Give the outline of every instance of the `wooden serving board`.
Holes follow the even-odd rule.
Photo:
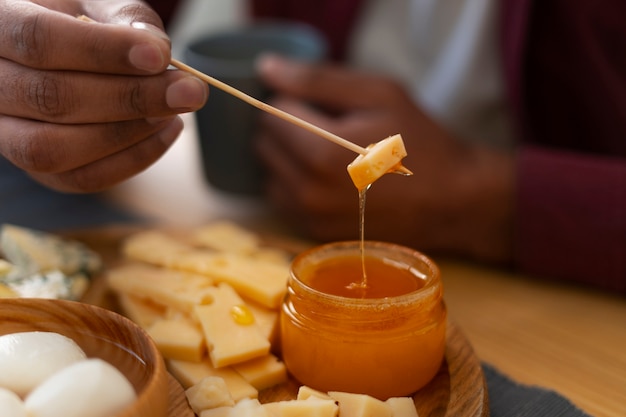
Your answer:
[[[488,393],[481,365],[470,344],[463,334],[460,328],[453,323],[448,323],[445,360],[436,376],[429,384],[414,395],[414,401],[420,417],[484,417],[489,416]],[[91,248],[101,254],[106,265],[114,265],[119,259],[120,244],[125,237],[141,229],[125,226],[112,227],[67,233],[67,236],[85,243]],[[174,378],[170,378],[170,400],[169,417],[195,417],[188,404],[183,389]],[[107,291],[105,281],[96,278],[82,301],[99,305],[114,310],[118,309],[114,296]],[[260,392],[259,399],[262,403],[276,401],[295,399],[299,384],[291,378],[288,382]],[[305,247],[302,243],[273,237],[270,240],[273,245],[298,253]]]

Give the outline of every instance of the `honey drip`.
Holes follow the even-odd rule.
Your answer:
[[[360,246],[360,251],[362,275],[360,282],[352,282],[347,288],[351,290],[355,290],[360,289],[364,293],[368,286],[367,278],[367,274],[365,262],[365,213],[366,197],[367,191],[372,184],[362,189],[358,190],[359,196],[359,224]]]

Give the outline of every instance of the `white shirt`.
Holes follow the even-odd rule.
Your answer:
[[[511,135],[504,97],[502,76],[497,49],[497,0],[367,0],[365,9],[351,38],[349,63],[357,68],[374,71],[392,76],[404,85],[424,111],[459,137],[505,147],[511,146]],[[187,0],[174,24],[172,34],[175,50],[191,38],[214,30],[245,23],[246,0]]]
[[[504,96],[502,76],[497,49],[497,0],[368,0],[366,9],[357,27],[351,42],[349,62],[356,67],[390,75],[397,79],[412,93],[414,98],[429,115],[463,138],[482,141],[499,146],[511,146],[511,136]]]

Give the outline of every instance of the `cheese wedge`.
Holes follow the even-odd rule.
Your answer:
[[[227,284],[220,284],[216,287],[207,288],[214,300],[211,304],[196,306],[194,310],[197,319],[202,327],[209,351],[209,355],[213,366],[217,368],[249,360],[269,354],[270,342],[263,336],[248,307],[231,286]]]
[[[234,407],[227,406],[223,406],[225,407],[220,407],[212,409],[204,410],[199,414],[199,417],[236,417],[234,416],[236,415],[232,414],[233,408]]]
[[[325,400],[333,400],[328,394],[311,388],[305,385],[299,387],[297,396],[297,400],[306,400],[310,398],[315,398]]]
[[[167,308],[150,300],[144,299],[134,295],[122,293],[117,293],[117,299],[123,313],[127,317],[144,329],[148,328],[157,321],[165,318]]]
[[[280,305],[285,294],[288,274],[288,266],[253,258],[239,254],[231,253],[212,253],[208,251],[197,250],[193,252],[181,255],[176,261],[174,268],[208,276],[216,282],[228,283],[242,296],[249,298],[269,308],[277,309]]]
[[[218,251],[239,253],[244,254],[250,254],[257,251],[260,245],[260,238],[254,233],[234,223],[227,221],[222,221],[209,224],[197,229],[193,235],[194,242],[198,245],[211,248]]]
[[[159,351],[165,358],[176,359],[194,362],[199,362],[203,360],[206,352],[206,346],[204,336],[201,330],[190,320],[183,317],[158,320],[146,330],[155,343]]]
[[[122,253],[129,259],[140,261],[155,265],[166,267],[170,267],[177,258],[182,254],[193,250],[193,247],[175,239],[169,235],[163,232],[154,230],[149,230],[136,233],[128,237],[124,242],[122,248]]]
[[[232,365],[232,368],[259,391],[282,383],[287,381],[287,374],[285,365],[275,356],[270,354],[265,356],[241,363]]]
[[[401,161],[407,154],[401,135],[397,134],[389,137],[367,147],[368,152],[364,155],[360,155],[351,163],[347,167],[348,172],[354,184],[358,190],[363,190],[385,174],[401,167]],[[410,170],[405,172],[409,174]]]
[[[304,416],[309,417],[338,417],[338,404],[333,400],[324,400],[312,397],[306,400],[288,400],[265,404],[264,406],[269,413],[274,417],[300,417]]]
[[[130,263],[109,270],[107,278],[109,287],[120,293],[132,295],[149,299],[157,303],[191,314],[195,306],[212,302],[211,290],[213,281],[206,276],[187,272],[160,268],[145,264],[137,263]]]
[[[230,367],[217,369],[213,367],[210,361],[206,360],[199,363],[175,360],[166,360],[167,367],[170,372],[179,382],[185,390],[199,383],[206,377],[215,376],[223,379],[234,401],[236,402],[246,398],[258,398],[258,391],[242,377]]]
[[[385,401],[390,408],[392,412],[392,417],[418,417],[418,415],[413,398],[411,397],[392,397]]]
[[[214,376],[211,376],[201,379],[200,382],[192,386],[184,392],[191,407],[196,414],[200,414],[201,411],[214,408],[234,406],[235,402],[232,397],[225,382],[222,378]]]
[[[342,417],[368,417],[372,416],[381,417],[393,417],[391,408],[386,403],[368,395],[362,394],[357,394],[332,391],[328,393],[330,397],[337,401],[339,405],[339,415]]]

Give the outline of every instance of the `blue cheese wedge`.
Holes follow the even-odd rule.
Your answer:
[[[79,242],[62,238],[52,234],[8,224],[3,224],[0,228],[0,254],[5,258],[0,265],[0,284],[9,288],[19,296],[24,297],[47,298],[57,298],[75,300],[80,299],[88,287],[90,277],[100,270],[102,266],[101,258],[94,252]]]
[[[80,273],[90,276],[100,270],[102,266],[101,257],[80,242],[62,238],[56,235],[8,224],[3,224],[0,230],[0,250],[9,262],[25,270],[44,272],[54,270],[58,270],[69,276]]]

